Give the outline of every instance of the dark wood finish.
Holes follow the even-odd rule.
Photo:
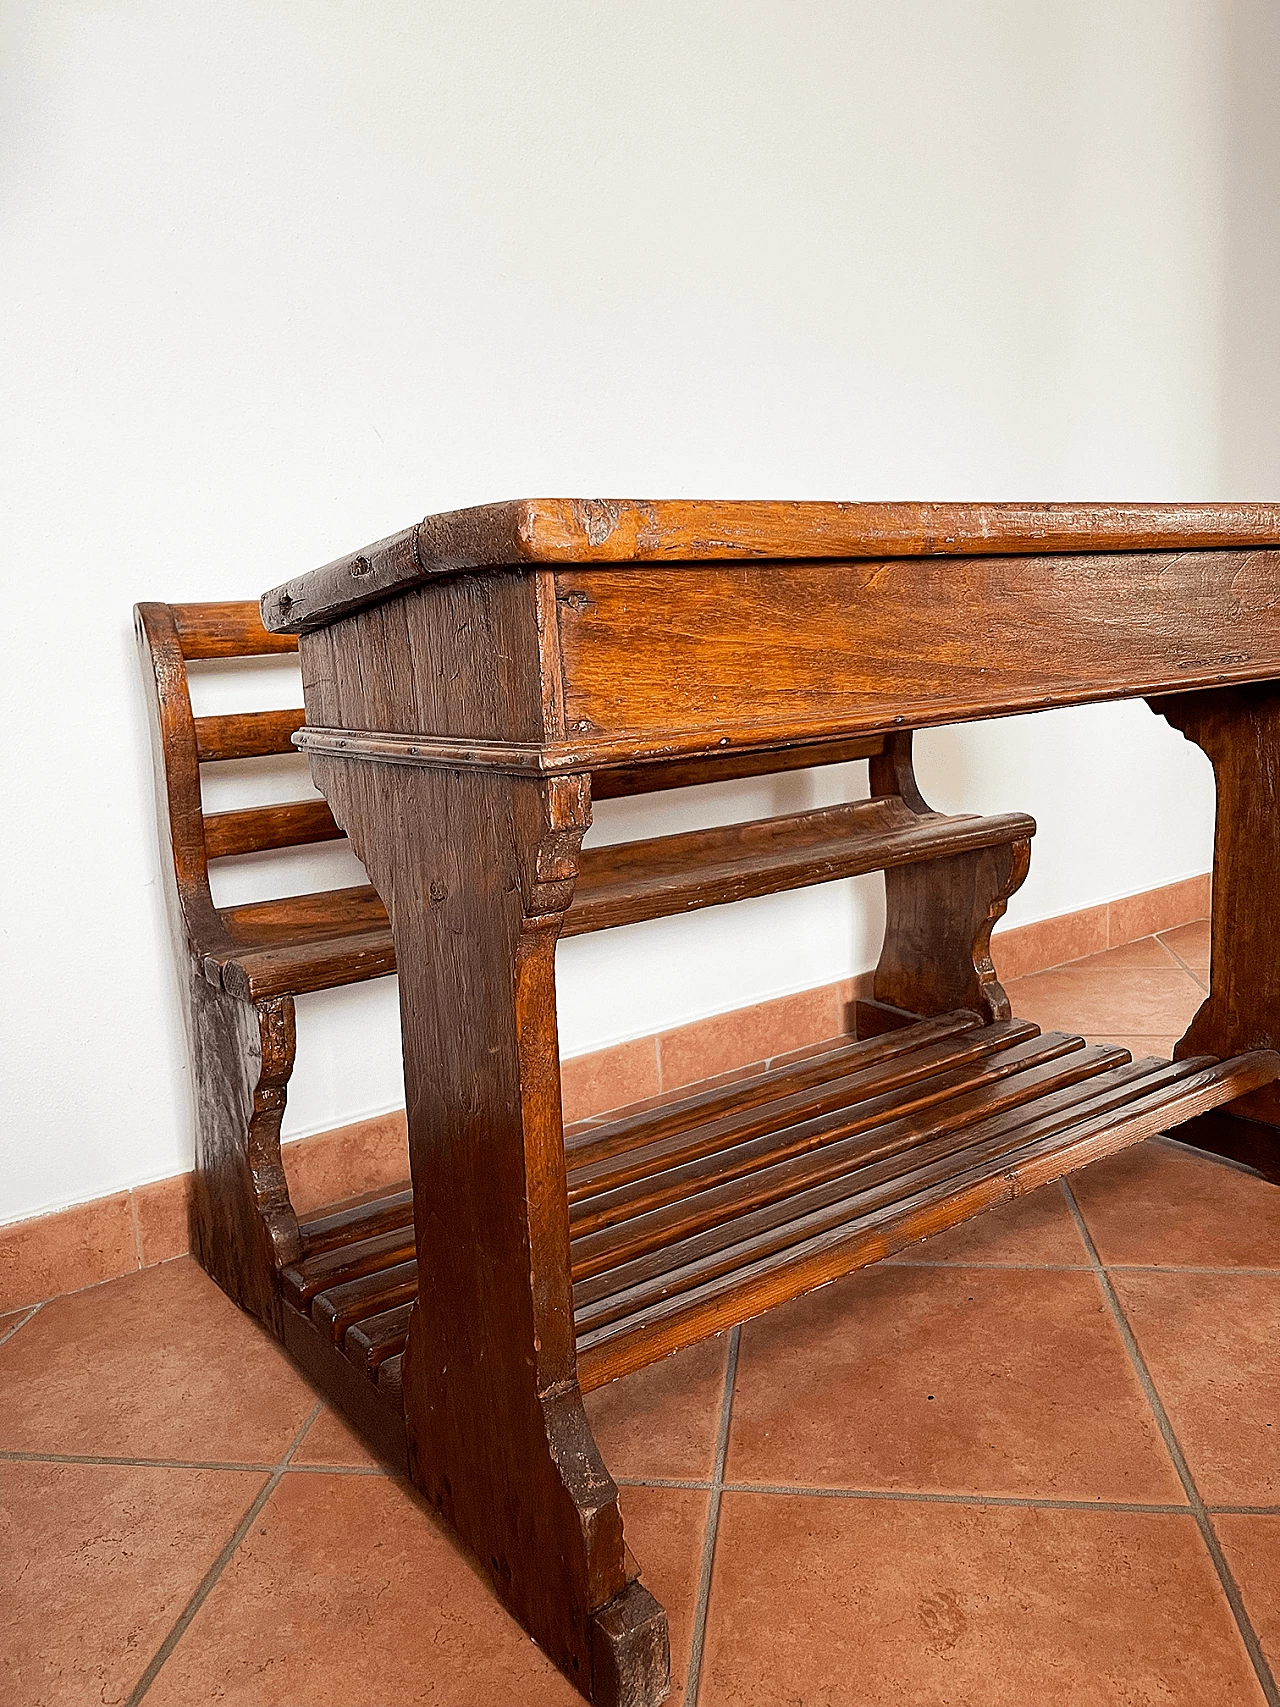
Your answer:
[[[297,727],[298,713],[194,719],[185,661],[292,652],[297,643],[265,632],[253,603],[171,606],[149,602],[134,613],[147,680],[165,888],[181,985],[193,1082],[195,1165],[191,1204],[192,1249],[207,1269],[237,1302],[283,1333],[279,1272],[308,1249],[293,1210],[281,1161],[279,1135],[294,1058],[294,994],[393,971],[394,959],[384,908],[369,887],[224,909],[212,904],[208,860],[340,835],[323,800],[204,815],[200,787],[200,762],[280,749],[284,722]]]
[[[269,638],[245,607],[142,607],[153,670],[165,824],[203,1088],[199,1254],[224,1285],[276,1328],[301,1364],[448,1518],[524,1626],[595,1703],[651,1707],[667,1690],[666,1623],[625,1546],[615,1491],[586,1422],[581,1393],[1166,1127],[1279,1177],[1280,1061],[1270,893],[1279,857],[1280,506],[793,504],[534,500],[433,517],[266,595]],[[1169,1064],[1016,1022],[990,962],[990,931],[1026,874],[1034,823],[1023,814],[952,818],[931,811],[915,785],[909,730],[928,724],[1147,694],[1213,758],[1219,791],[1212,994]],[[877,869],[885,871],[887,926],[872,995],[856,1007],[857,1036],[778,1069],[679,1093],[566,1132],[561,1117],[554,991],[556,939]],[[399,967],[412,1185],[298,1221],[289,1207],[277,1150],[296,994]],[[869,800],[583,853],[591,800],[856,759],[871,760]],[[341,832],[367,865],[375,885],[220,910],[208,898],[207,859]],[[294,712],[192,720],[182,660],[291,648],[300,632],[307,724]],[[202,816],[199,763],[282,751],[293,736],[329,803]]]
[[[1214,866],[1210,992],[1174,1052],[1178,1057],[1203,1050],[1227,1055],[1280,1044],[1280,967],[1277,963],[1277,874],[1280,870],[1280,684],[1267,683],[1197,695],[1170,696],[1153,701],[1153,707],[1205,752],[1213,766],[1217,797]],[[1195,1129],[1173,1135],[1248,1164],[1275,1180],[1280,1174],[1280,1092],[1272,1084],[1197,1122]]]

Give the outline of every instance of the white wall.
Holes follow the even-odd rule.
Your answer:
[[[144,719],[129,625],[133,600],[243,597],[437,509],[523,494],[1000,498],[1277,496],[1274,418],[1251,392],[1240,313],[1263,315],[1267,288],[1228,272],[1273,264],[1233,198],[1233,173],[1264,174],[1248,129],[1268,126],[1264,0],[1221,18],[1208,0],[878,5],[869,0],[461,5],[13,0],[1,103],[3,152],[6,600],[4,698],[6,1103],[0,1221],[178,1170],[190,1160],[185,1070],[158,885]],[[1141,706],[1062,713],[921,738],[920,773],[939,806],[1032,809],[1042,824],[1033,873],[1009,918],[1019,923],[1206,869],[1212,804],[1203,761]],[[874,879],[567,943],[561,951],[563,1044],[568,1053],[845,974],[874,960],[878,917]],[[289,1130],[320,1129],[400,1101],[393,983],[305,998]],[[633,835],[833,798],[855,780],[828,774],[601,806],[596,835]],[[339,874],[334,849],[231,874],[223,893],[285,892],[300,865]],[[246,692],[245,672],[208,666],[196,687],[206,707]],[[1230,457],[1235,421],[1273,421],[1269,452],[1252,433],[1244,488]],[[287,670],[266,668],[260,703],[295,701]],[[1251,119],[1231,109],[1239,76],[1255,91]]]

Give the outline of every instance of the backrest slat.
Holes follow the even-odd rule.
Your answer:
[[[297,636],[272,634],[263,627],[259,607],[253,600],[190,604],[178,604],[170,606],[184,657],[189,660],[240,657],[297,652]]]
[[[204,818],[204,834],[207,857],[212,859],[303,845],[340,838],[344,833],[337,825],[326,802],[321,799],[247,808],[208,814]]]
[[[293,753],[292,735],[305,724],[305,711],[301,708],[197,717],[194,721],[199,761],[206,762]]]

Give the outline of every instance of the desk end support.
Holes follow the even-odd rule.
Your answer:
[[[1217,794],[1213,881],[1210,991],[1174,1051],[1175,1060],[1208,1053],[1224,1059],[1258,1049],[1274,1049],[1280,1041],[1280,685],[1271,682],[1149,699],[1150,707],[1206,753],[1213,767]],[[1169,1135],[1196,1147],[1240,1161],[1280,1184],[1280,1087],[1272,1083],[1171,1131]]]

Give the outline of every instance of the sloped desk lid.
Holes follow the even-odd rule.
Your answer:
[[[630,563],[840,559],[1252,548],[1280,545],[1280,503],[1182,504],[1098,503],[970,503],[584,499],[523,499],[432,515],[413,526],[270,590],[262,599],[263,623],[273,632],[305,633],[441,575],[479,569]]]

